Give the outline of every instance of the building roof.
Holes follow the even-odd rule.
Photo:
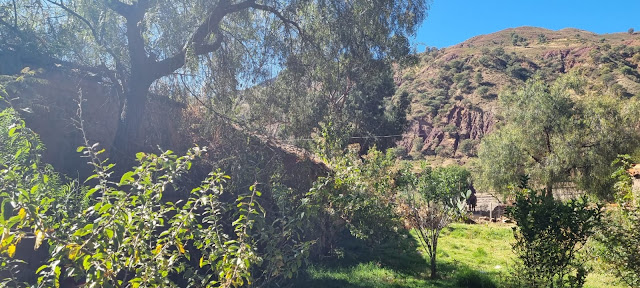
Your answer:
[[[630,175],[637,178],[640,178],[640,164],[635,164],[628,170],[627,170]]]

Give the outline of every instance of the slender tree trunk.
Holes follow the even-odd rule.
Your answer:
[[[550,198],[553,198],[553,186],[555,174],[552,171],[546,184],[546,196]]]
[[[439,232],[435,231],[432,235],[432,241],[433,245],[432,246],[433,250],[430,256],[431,256],[430,267],[431,273],[430,278],[432,279],[436,279],[437,277],[436,264],[437,249],[438,233]]]
[[[431,271],[430,278],[432,279],[436,279],[437,276],[436,271],[436,257],[435,250],[431,257],[430,266],[430,273]]]

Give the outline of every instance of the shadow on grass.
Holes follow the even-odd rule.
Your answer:
[[[460,287],[458,276],[477,272],[464,265],[456,263],[438,262],[438,280],[429,280],[429,261],[419,253],[418,244],[408,231],[404,231],[392,239],[376,245],[357,239],[347,234],[343,235],[340,242],[341,249],[336,253],[338,256],[326,259],[300,273],[297,278],[290,282],[289,287],[303,287],[307,288],[320,287],[382,287],[386,288],[421,287]],[[464,285],[464,287],[486,287],[484,286]]]

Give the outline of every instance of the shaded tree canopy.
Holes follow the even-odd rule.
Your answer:
[[[177,91],[189,85],[191,91],[203,91],[220,111],[230,110],[237,101],[238,90],[265,82],[284,69],[293,71],[326,68],[314,66],[323,63],[332,65],[342,59],[359,58],[380,59],[408,52],[406,37],[414,34],[417,26],[424,19],[429,1],[404,1],[382,0],[371,1],[301,0],[293,1],[257,0],[181,1],[144,0],[134,1],[106,0],[16,0],[2,2],[0,13],[0,30],[2,51],[14,53],[44,64],[54,63],[81,68],[97,73],[116,88],[122,109],[121,117],[113,147],[119,154],[130,154],[138,148],[132,146],[140,136],[140,121],[144,116],[146,97],[150,91],[162,89],[166,92]],[[331,79],[324,77],[308,78],[321,87],[341,87],[347,90],[352,80],[341,74]],[[307,90],[311,82],[302,82]]]

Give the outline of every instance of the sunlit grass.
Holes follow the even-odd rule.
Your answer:
[[[367,254],[358,261],[357,256],[348,256],[325,265],[308,268],[305,274],[295,280],[294,286],[307,288],[320,287],[391,287],[395,288],[406,287],[466,287],[470,280],[477,285],[467,287],[501,287],[514,265],[514,255],[511,249],[513,234],[511,226],[495,224],[454,224],[443,230],[438,247],[438,267],[439,279],[430,281],[428,260],[413,240],[402,244],[385,246],[378,250],[372,251],[363,248],[360,252],[356,246],[346,248],[345,253]],[[617,285],[615,277],[607,274],[602,269],[595,269],[587,278],[586,288],[625,287]],[[588,262],[595,266],[599,264]]]

